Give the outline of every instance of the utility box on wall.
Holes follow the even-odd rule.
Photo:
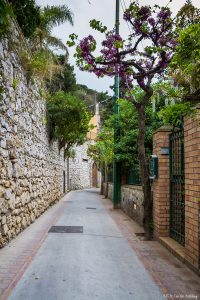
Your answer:
[[[158,159],[157,155],[151,155],[150,161],[149,164],[150,176],[149,178],[153,180],[157,178],[158,178]]]

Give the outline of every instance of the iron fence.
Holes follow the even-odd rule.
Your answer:
[[[182,125],[179,129],[175,128],[169,137],[170,147],[170,236],[184,246],[185,240],[185,202],[184,179],[185,179],[184,172],[184,131]]]

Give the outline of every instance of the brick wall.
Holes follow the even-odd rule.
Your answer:
[[[200,232],[199,223],[200,201],[200,114],[200,110],[198,114],[194,119],[190,118],[185,119],[184,126],[184,137],[185,159],[185,256],[186,260],[190,262],[195,268],[199,268],[199,256],[200,250],[199,243]]]
[[[200,270],[200,190],[200,111],[199,109],[196,116],[192,118],[185,118],[184,123],[184,146],[185,168],[185,257],[185,261],[196,270]],[[154,179],[153,190],[153,203],[154,231],[156,237],[169,237],[169,207],[170,199],[169,168],[169,155],[161,155],[161,147],[169,147],[169,138],[170,128],[162,127],[154,134],[153,143],[153,154],[158,155],[158,179]]]
[[[153,210],[154,228],[154,232],[156,237],[163,237],[169,235],[169,155],[165,155],[161,154],[161,148],[169,148],[169,134],[171,130],[171,127],[164,126],[159,129],[155,132],[153,139],[153,154],[157,155],[158,159],[158,178],[154,180],[153,189]]]

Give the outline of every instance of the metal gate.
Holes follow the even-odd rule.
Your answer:
[[[174,239],[181,244],[184,245],[185,241],[185,204],[184,181],[184,130],[182,125],[180,128],[175,128],[169,137],[170,141],[170,237]]]

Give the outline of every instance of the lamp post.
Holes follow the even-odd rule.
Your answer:
[[[120,180],[120,164],[121,163],[116,160],[116,155],[114,155],[113,175],[113,182],[114,186],[113,197],[113,204],[114,208],[119,208],[120,200],[120,189],[121,185]],[[114,97],[115,99],[114,112],[118,120],[119,112],[119,107],[118,103],[119,95],[119,80],[118,69],[118,65],[116,64],[115,69],[116,75],[115,73],[114,88]],[[119,1],[121,0],[116,0],[116,13],[115,26],[115,30],[116,34],[119,34],[119,9],[120,5]],[[119,123],[117,119],[114,130],[114,144],[116,144],[119,139],[120,132],[119,131]]]

